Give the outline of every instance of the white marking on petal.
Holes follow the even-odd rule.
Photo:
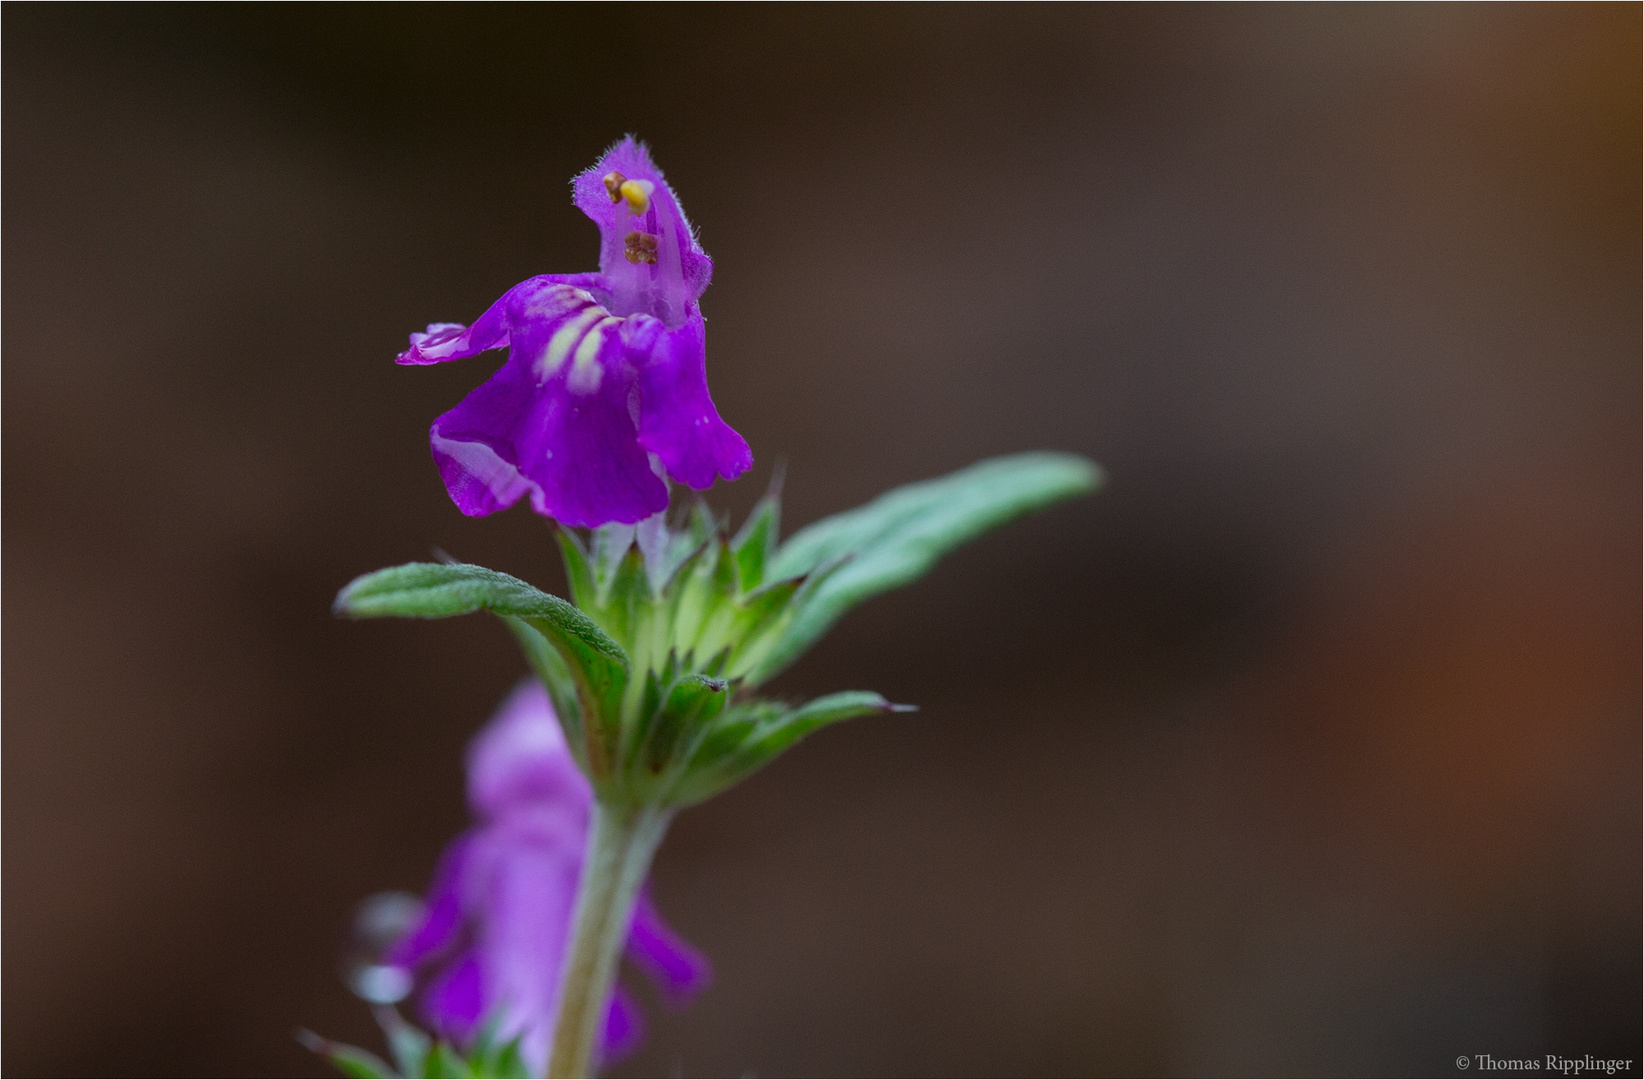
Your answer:
[[[603,344],[607,329],[620,324],[623,320],[613,316],[608,316],[588,330],[577,347],[570,372],[567,378],[567,388],[574,393],[584,395],[596,392],[602,380],[603,368],[597,357]]]
[[[526,314],[539,317],[572,312],[596,303],[594,297],[583,288],[561,283],[548,286],[533,297],[526,308]]]
[[[544,381],[554,375],[570,356],[589,328],[608,316],[606,310],[596,304],[590,304],[579,313],[569,318],[553,332],[543,353],[534,368],[539,380]]]
[[[461,441],[444,438],[436,428],[431,434],[434,448],[457,463],[468,475],[483,484],[501,505],[509,505],[536,486],[526,478],[511,464],[501,458],[486,444],[476,441]]]

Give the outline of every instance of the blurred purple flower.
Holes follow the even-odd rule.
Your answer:
[[[490,1021],[503,1039],[521,1035],[524,1060],[539,1074],[546,1062],[563,958],[566,953],[589,824],[591,790],[570,756],[551,703],[541,684],[533,680],[521,684],[469,746],[468,765],[469,806],[481,823],[454,841],[443,854],[429,890],[424,911],[383,958],[389,965],[423,973],[422,1012],[433,1027],[460,1045]],[[712,978],[708,960],[665,925],[647,894],[641,894],[627,944],[627,957],[650,976],[671,1004],[682,1005]],[[644,1021],[634,1002],[619,986],[608,1009],[602,1049],[606,1062],[630,1052],[643,1039]]]
[[[411,347],[397,358],[400,364],[427,364],[459,359],[505,345],[509,351],[505,366],[431,426],[432,451],[450,495],[465,515],[484,515],[510,506],[528,492],[536,511],[573,526],[633,523],[665,508],[669,497],[661,473],[701,491],[719,478],[736,479],[753,461],[747,443],[720,418],[708,392],[705,364],[705,327],[698,304],[713,268],[670,188],[642,145],[630,137],[610,148],[596,165],[573,180],[573,201],[601,230],[600,273],[534,276],[511,289],[470,327],[440,322],[411,335]]]

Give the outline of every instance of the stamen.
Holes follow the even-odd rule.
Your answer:
[[[632,264],[655,264],[657,260],[658,238],[654,235],[638,231],[630,231],[624,237],[625,245],[624,256]]]
[[[655,186],[652,182],[644,180],[622,180],[618,188],[621,196],[626,202],[630,213],[636,215],[644,213],[648,208]]]
[[[603,183],[613,204],[622,201],[621,187],[626,181],[626,177],[618,171],[611,171],[602,178]]]

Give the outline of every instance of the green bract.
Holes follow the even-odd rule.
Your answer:
[[[336,611],[347,616],[438,618],[485,610],[506,620],[549,691],[573,752],[602,803],[671,808],[698,802],[738,782],[815,728],[856,716],[904,709],[866,691],[833,694],[796,707],[755,696],[752,691],[790,664],[857,603],[921,577],[943,554],[992,527],[1054,502],[1094,490],[1102,477],[1096,465],[1072,454],[1028,453],[989,460],[941,478],[896,489],[860,508],[817,522],[778,545],[779,497],[769,493],[732,537],[700,502],[681,526],[608,526],[586,533],[558,531],[574,606],[506,574],[463,564],[409,564],[362,576],[338,594]]]

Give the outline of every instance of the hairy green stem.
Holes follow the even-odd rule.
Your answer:
[[[588,850],[579,887],[570,948],[561,985],[547,1075],[552,1078],[592,1077],[594,1054],[638,893],[672,813],[656,807],[615,806],[595,801]]]

